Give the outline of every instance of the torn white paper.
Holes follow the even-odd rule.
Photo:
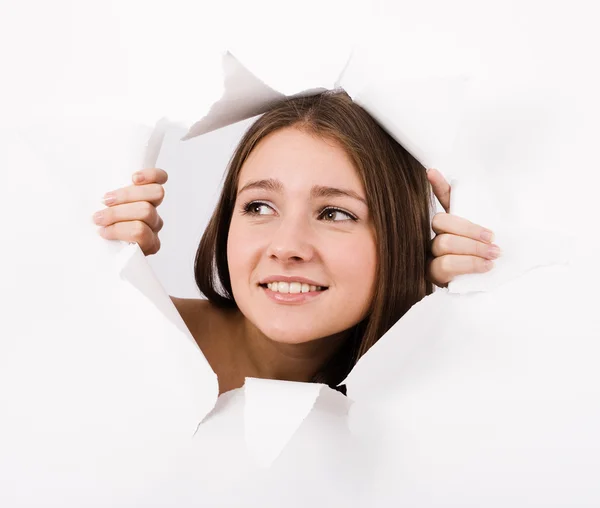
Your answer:
[[[473,175],[469,179],[453,180],[450,204],[451,213],[466,218],[477,224],[485,224],[487,228],[494,232],[494,243],[502,247],[502,256],[494,261],[495,265],[494,270],[479,274],[466,274],[456,277],[447,287],[451,293],[464,293],[478,291],[490,291],[501,285],[521,276],[529,270],[546,266],[568,264],[576,248],[577,239],[574,235],[555,230],[546,230],[529,225],[524,227],[522,221],[518,222],[508,220],[502,216],[507,207],[498,201],[498,195],[483,178]]]
[[[275,103],[284,99],[286,95],[275,90],[259,79],[241,64],[231,53],[227,52],[223,56],[224,88],[223,97],[213,104],[207,115],[194,124],[182,140],[186,140],[212,131],[265,112]],[[326,89],[322,87],[316,87],[309,90],[300,89],[298,95],[309,95],[318,93]]]
[[[139,158],[152,129],[144,128],[145,135],[138,136],[140,128],[99,119],[88,120],[53,117],[49,123],[31,118],[29,130],[2,129],[1,167],[11,168],[5,183],[11,192],[0,204],[2,216],[19,218],[4,225],[2,234],[11,239],[12,248],[4,249],[0,271],[6,296],[11,295],[0,323],[0,462],[0,506],[104,506],[113,504],[115,495],[122,506],[146,505],[145,482],[160,481],[162,457],[177,443],[190,441],[199,422],[214,404],[218,395],[217,379],[137,245],[120,245],[100,239],[90,217],[100,207],[101,191],[87,193],[103,181],[118,180],[124,183],[135,167],[127,166],[128,159]]]
[[[244,427],[246,443],[250,453],[261,466],[269,466],[276,458],[288,442],[312,409],[322,389],[330,390],[330,388],[318,383],[299,383],[282,381],[274,382],[267,380],[252,378],[246,378],[243,390],[245,399],[244,418]]]
[[[453,68],[448,62],[451,54],[447,47],[443,55],[445,59],[434,53],[435,46],[430,42],[429,48],[430,60],[425,66],[420,59],[409,62],[408,68],[392,66],[388,53],[384,52],[369,60],[369,53],[358,52],[351,58],[337,82],[330,87],[341,86],[419,161],[427,167],[442,167],[447,163],[455,173],[461,174],[462,188],[451,194],[451,213],[461,216],[495,231],[504,254],[490,273],[456,277],[449,285],[450,292],[488,291],[521,275],[527,271],[538,267],[568,262],[570,254],[564,247],[568,242],[560,231],[531,228],[520,230],[506,220],[503,213],[506,203],[496,203],[497,207],[492,213],[494,189],[476,183],[486,180],[469,163],[469,158],[456,151],[456,139],[463,125],[468,102],[474,100],[470,88],[475,78],[469,76],[465,70]],[[286,97],[264,83],[241,64],[230,52],[223,56],[225,72],[225,89],[223,97],[213,105],[208,114],[193,125],[183,139],[187,140],[210,131],[264,112],[275,102]],[[311,95],[321,90],[313,88],[296,93],[294,96]],[[464,158],[466,162],[467,172],[460,166]],[[471,146],[463,144],[459,148],[466,151]],[[485,211],[481,209],[482,202],[486,204]],[[456,55],[452,61],[461,62]]]
[[[282,100],[285,96],[269,87],[241,65],[230,53],[226,53],[223,57],[224,89],[223,97],[212,106],[208,114],[192,126],[187,135],[182,139],[188,139],[245,119],[264,112],[271,105],[279,100]]]
[[[446,506],[598,506],[600,498],[599,392],[597,287],[592,182],[584,168],[596,168],[596,119],[600,113],[593,63],[598,40],[592,13],[576,1],[565,7],[543,4],[544,17],[535,2],[508,2],[496,10],[477,2],[401,4],[403,15],[388,33],[396,35],[412,24],[419,35],[426,19],[441,48],[452,33],[478,47],[485,57],[485,67],[469,75],[469,94],[461,120],[439,116],[443,125],[455,128],[448,137],[398,134],[422,143],[437,139],[420,157],[434,153],[459,181],[456,211],[468,201],[475,205],[482,195],[459,197],[478,171],[495,185],[488,197],[499,198],[500,221],[537,226],[523,206],[525,194],[532,191],[526,176],[561,176],[557,190],[577,190],[580,203],[557,191],[552,197],[577,230],[586,235],[578,266],[548,266],[543,270],[530,270],[533,256],[489,293],[455,295],[443,289],[419,302],[363,357],[347,379],[348,397],[323,387],[310,409],[314,386],[306,387],[299,401],[285,382],[261,381],[250,386],[222,395],[192,438],[191,433],[216,399],[217,380],[139,251],[125,246],[116,257],[114,246],[97,237],[89,218],[104,191],[125,184],[148,138],[115,122],[87,118],[87,122],[21,119],[28,129],[2,128],[0,166],[8,169],[5,186],[9,191],[0,202],[6,246],[0,273],[9,304],[0,321],[0,506],[263,506],[412,506],[419,508]],[[259,433],[261,406],[276,390],[279,401],[289,392],[290,415],[269,412],[286,424],[280,433]],[[556,113],[561,90],[566,90],[569,115]],[[446,81],[442,80],[423,90],[431,97]],[[556,26],[571,28],[567,37],[556,37]],[[536,217],[558,216],[553,210],[541,209]],[[419,36],[410,47],[418,61]],[[540,98],[538,107],[527,109],[535,95]],[[259,467],[257,459],[272,462],[270,468]]]
[[[600,472],[600,439],[596,430],[600,419],[600,378],[596,364],[600,349],[597,339],[600,327],[593,301],[577,297],[585,292],[586,283],[570,267],[558,266],[530,272],[488,293],[453,295],[442,289],[418,303],[358,362],[346,381],[348,396],[355,401],[350,410],[350,427],[354,435],[362,437],[377,458],[377,473],[368,501],[375,506],[385,506],[392,497],[399,506],[482,506],[501,507],[513,503],[523,506],[592,506],[600,500],[600,487],[595,479]]]

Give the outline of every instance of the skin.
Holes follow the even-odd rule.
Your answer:
[[[461,217],[450,214],[450,203],[451,187],[442,174],[437,169],[428,169],[427,176],[435,195],[445,211],[435,215],[432,220],[432,229],[436,234],[431,244],[431,259],[428,266],[428,279],[439,287],[446,287],[456,276],[469,273],[485,273],[493,268],[493,260],[501,256],[501,250],[499,246],[493,243],[494,235],[492,231]]]
[[[138,243],[145,255],[156,254],[160,248],[160,242],[158,235],[164,224],[162,218],[158,215],[157,208],[162,202],[165,194],[163,185],[168,181],[168,175],[163,169],[151,168],[134,173],[132,180],[134,184],[105,194],[101,202],[108,207],[95,213],[93,222],[100,227],[98,232],[104,239],[126,241],[132,243]]]
[[[231,221],[227,250],[233,293],[241,313],[245,316],[240,347],[244,349],[265,378],[309,380],[344,339],[344,332],[366,317],[374,290],[376,266],[375,234],[361,181],[345,151],[332,140],[324,140],[294,128],[278,130],[261,141],[242,167],[234,213]],[[301,301],[282,301],[281,293],[274,292],[258,284],[268,279],[281,280],[286,277],[310,279],[313,285],[327,287],[324,291],[307,292]],[[334,188],[339,195],[331,195]]]
[[[366,198],[360,179],[343,150],[332,141],[320,139],[292,128],[275,132],[260,142],[242,168],[228,242],[228,255],[233,292],[241,310],[218,309],[205,300],[172,298],[173,302],[218,377],[221,393],[242,386],[246,377],[308,381],[343,340],[345,331],[366,316],[373,291],[376,259],[374,235],[367,205],[360,200]],[[435,195],[445,211],[433,216],[432,227],[437,236],[432,240],[428,276],[435,285],[444,287],[459,274],[487,272],[501,253],[486,228],[449,213],[450,187],[439,170],[431,169],[427,175]],[[156,209],[163,202],[168,175],[163,169],[151,168],[135,172],[132,185],[107,193],[102,201],[107,207],[93,216],[103,238],[137,243],[147,256],[160,250],[158,235],[164,224]],[[282,303],[257,284],[269,276],[305,277],[329,288],[303,304]],[[340,188],[351,191],[357,196],[315,196],[314,186]],[[263,182],[262,186],[248,184]]]

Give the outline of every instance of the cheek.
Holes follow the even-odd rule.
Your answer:
[[[349,289],[355,292],[356,296],[360,295],[364,298],[370,298],[373,292],[375,280],[377,257],[377,252],[374,234],[370,232],[365,232],[365,234],[358,235],[354,235],[345,242],[338,242],[331,248],[335,253],[331,261],[332,268],[337,274],[336,278],[345,286]]]
[[[242,281],[247,281],[251,274],[252,267],[255,266],[260,256],[261,246],[261,239],[260,235],[252,234],[250,228],[244,227],[240,220],[233,218],[230,225],[227,244],[227,253],[228,263],[232,285],[235,291],[236,283]]]

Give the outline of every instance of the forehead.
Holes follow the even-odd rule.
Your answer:
[[[262,139],[253,150],[243,165],[239,176],[239,188],[247,181],[271,178],[280,180],[286,189],[299,189],[309,188],[315,185],[337,187],[341,186],[350,187],[357,192],[363,192],[362,183],[357,171],[348,155],[338,142],[329,138],[323,138],[293,127],[289,127],[274,132]]]

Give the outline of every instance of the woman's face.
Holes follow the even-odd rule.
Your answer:
[[[374,291],[376,264],[375,236],[366,201],[365,191],[353,164],[343,149],[333,140],[319,138],[295,128],[285,128],[270,134],[256,146],[241,169],[235,206],[230,226],[227,251],[233,294],[239,308],[246,318],[271,340],[284,343],[297,344],[333,335],[349,328],[361,321],[367,314]]]

